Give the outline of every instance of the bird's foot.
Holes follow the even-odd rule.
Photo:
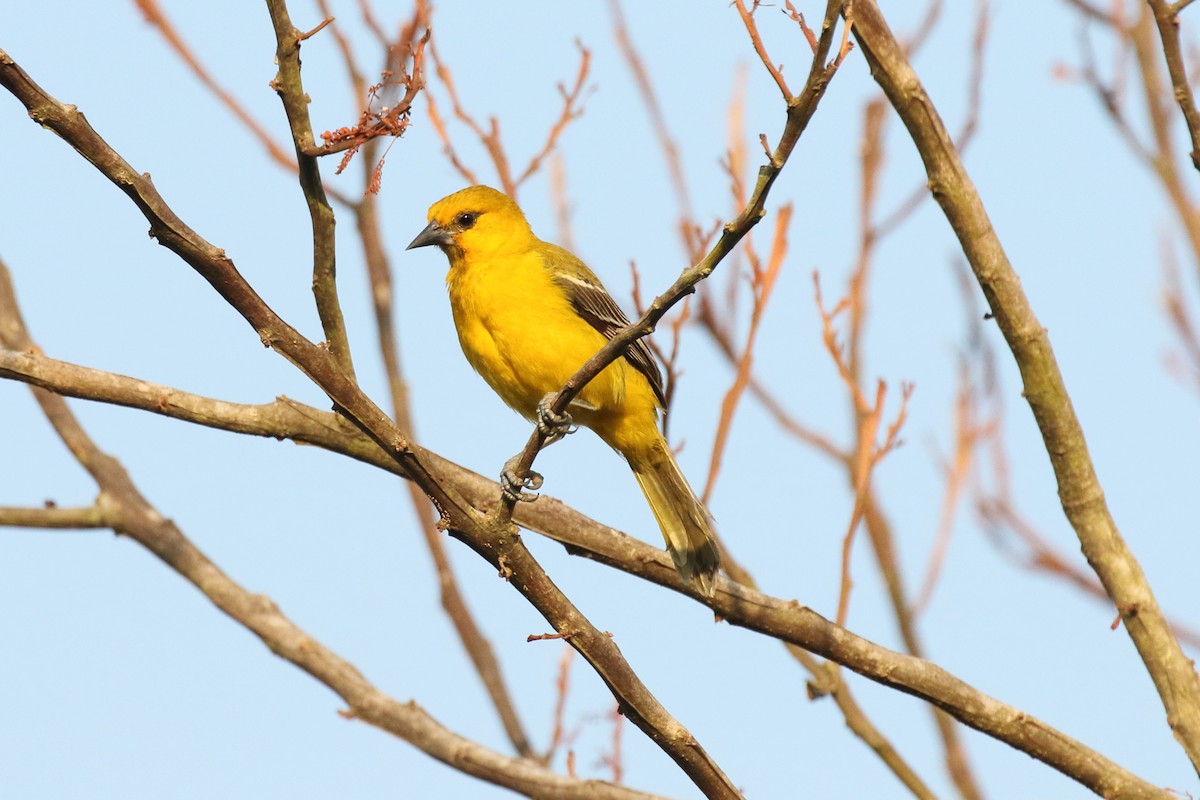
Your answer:
[[[518,463],[520,459],[519,455],[508,460],[505,464],[500,475],[500,483],[504,497],[512,502],[532,502],[537,499],[538,495],[524,492],[532,492],[540,489],[543,483],[543,475],[532,470],[527,470],[522,474],[518,472]]]
[[[574,425],[571,415],[567,413],[558,414],[553,409],[552,404],[558,393],[551,392],[544,396],[537,406],[537,418],[539,430],[546,436],[545,447],[578,430],[578,426]]]

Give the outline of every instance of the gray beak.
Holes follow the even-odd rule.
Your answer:
[[[440,247],[444,247],[452,244],[453,240],[449,232],[443,228],[435,221],[431,221],[414,239],[408,246],[406,250],[432,245],[436,245]]]

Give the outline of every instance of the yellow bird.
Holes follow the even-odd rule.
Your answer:
[[[427,226],[407,248],[437,245],[449,259],[447,283],[457,333],[467,360],[510,407],[532,421],[551,426],[553,440],[573,421],[589,428],[628,461],[661,529],[679,575],[709,597],[721,560],[710,515],[691,489],[660,432],[657,419],[664,404],[662,377],[648,346],[640,339],[588,384],[571,403],[566,420],[553,420],[547,401],[592,356],[629,321],[593,272],[569,251],[536,238],[519,206],[506,195],[486,186],[472,186],[445,197],[429,208]],[[506,473],[501,480],[507,485],[528,483]]]

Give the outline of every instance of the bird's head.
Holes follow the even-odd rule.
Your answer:
[[[527,248],[534,236],[522,212],[515,202],[505,194],[487,186],[477,185],[453,193],[433,204],[428,211],[428,225],[409,245],[407,249],[436,245],[455,263],[460,259],[490,258],[503,253],[507,250]]]

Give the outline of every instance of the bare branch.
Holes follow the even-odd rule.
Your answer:
[[[316,159],[305,153],[313,144],[313,133],[308,111],[308,100],[302,85],[300,70],[300,32],[292,25],[284,0],[268,0],[268,6],[276,38],[276,60],[279,70],[271,84],[281,99],[289,122],[298,160],[300,184],[310,212],[313,234],[313,293],[329,350],[339,368],[352,378],[354,373],[345,324],[337,294],[335,261],[334,216],[323,187]]]
[[[569,90],[561,83],[558,88],[563,102],[559,117],[549,129],[545,142],[541,150],[531,157],[525,169],[515,180],[515,186],[519,187],[529,178],[537,172],[545,158],[555,151],[560,137],[571,122],[582,115],[583,109],[581,104],[590,68],[591,52],[577,39],[575,43],[580,52],[580,64],[574,84]]]
[[[1126,628],[1158,690],[1172,730],[1194,765],[1200,768],[1200,680],[1171,631],[1139,564],[1125,543],[1107,507],[1087,446],[1044,328],[1033,311],[942,122],[873,0],[856,0],[855,33],[872,68],[872,73],[903,120],[923,159],[933,193],[954,230],[1020,370],[1026,398],[1038,424],[1057,479],[1062,506],[1081,543],[1085,555],[1123,616]]]
[[[1175,98],[1185,119],[1192,143],[1191,159],[1195,168],[1200,171],[1200,114],[1197,110],[1183,59],[1180,37],[1178,13],[1190,1],[1172,4],[1163,0],[1146,0],[1152,11],[1161,40],[1163,54],[1174,89]]]

